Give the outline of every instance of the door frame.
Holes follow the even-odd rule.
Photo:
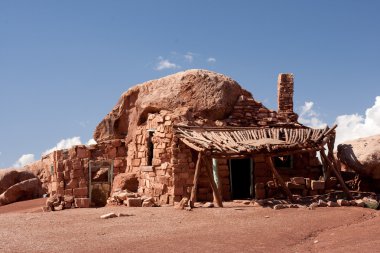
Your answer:
[[[249,159],[250,161],[250,198],[254,198],[255,193],[254,188],[254,160],[252,157],[248,157],[246,158],[242,158],[228,159],[229,170],[230,180],[230,185],[231,199],[234,199],[233,184],[232,177],[232,165],[231,161],[234,160],[236,160]]]

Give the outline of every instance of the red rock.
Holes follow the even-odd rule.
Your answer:
[[[76,198],[74,199],[75,207],[80,208],[89,208],[90,206],[90,199],[88,198]]]
[[[88,197],[88,188],[86,187],[82,188],[77,188],[73,189],[73,193],[74,197],[78,198],[79,197]]]
[[[321,181],[311,180],[311,189],[314,190],[324,190],[325,186],[325,182],[323,181]]]
[[[141,207],[142,205],[142,199],[140,198],[128,198],[126,201],[127,206],[130,207]]]
[[[133,138],[137,129],[137,125],[146,121],[149,112],[154,108],[162,110],[176,111],[176,114],[189,117],[187,112],[191,111],[196,112],[197,116],[207,118],[210,120],[225,119],[231,112],[239,96],[244,95],[251,98],[252,97],[249,92],[241,88],[237,82],[224,75],[209,71],[203,70],[188,70],[156,80],[150,81],[133,87],[123,94],[114,108],[100,123],[96,128],[94,134],[94,138],[99,144],[102,140],[113,139],[123,139],[127,136],[127,142]],[[215,94],[211,99],[205,100],[203,94]]]
[[[42,193],[42,189],[40,181],[36,178],[32,178],[15,184],[10,187],[0,195],[0,205],[4,205],[12,203],[21,200],[26,200],[41,197]]]
[[[121,190],[125,190],[125,189],[131,192],[137,192],[139,183],[138,180],[138,179],[134,173],[121,173],[116,176],[115,177],[113,183],[112,192],[120,191]]]

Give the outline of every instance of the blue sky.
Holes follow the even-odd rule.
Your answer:
[[[0,167],[12,166],[24,154],[33,154],[37,160],[43,152],[55,146],[62,140],[80,137],[83,144],[89,140],[96,125],[112,108],[123,91],[136,84],[190,68],[204,68],[223,73],[230,76],[251,92],[256,99],[262,101],[270,108],[276,109],[276,79],[279,72],[291,72],[295,74],[295,108],[309,124],[320,123],[334,124],[341,115],[348,130],[355,128],[355,135],[362,132],[375,133],[380,127],[376,125],[380,109],[380,97],[377,105],[375,101],[380,94],[379,76],[380,64],[380,1],[374,1],[221,1],[10,1],[0,0]]]

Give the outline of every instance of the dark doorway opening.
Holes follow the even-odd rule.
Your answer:
[[[231,159],[229,164],[230,166],[230,178],[231,194],[233,199],[242,199],[253,198],[253,161],[250,159]]]

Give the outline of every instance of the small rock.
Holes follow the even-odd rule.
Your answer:
[[[105,214],[100,216],[101,219],[106,219],[118,217],[115,213],[111,212],[112,213]]]
[[[150,201],[145,201],[142,203],[142,207],[152,207],[156,205],[152,202]]]
[[[379,206],[378,200],[377,202],[376,200],[365,197],[364,199],[363,197],[363,201],[365,205],[365,207],[370,208],[376,210]]]
[[[300,207],[296,204],[291,204],[287,207],[292,208],[298,208]]]
[[[361,207],[365,207],[365,204],[363,200],[359,199],[357,200],[355,200],[356,206]]]
[[[276,204],[278,205],[274,205],[273,209],[276,210],[284,209],[288,207],[287,206],[282,204]]]
[[[123,217],[134,216],[130,214],[120,213],[115,214],[118,216],[116,217]],[[111,216],[111,218],[112,218],[112,217]]]
[[[328,205],[326,202],[320,199],[318,202],[318,207],[327,207]]]
[[[206,202],[205,205],[204,203],[202,207],[207,208],[213,208],[214,206],[214,204],[210,202]]]
[[[339,207],[341,206],[337,203],[333,201],[328,201],[327,203],[328,207]]]
[[[243,201],[242,203],[245,205],[248,205],[252,202],[250,201]]]
[[[350,206],[350,205],[349,201],[348,201],[344,199],[338,199],[337,202],[339,205],[340,206]]]
[[[314,210],[318,207],[318,203],[314,203],[310,204],[308,208],[310,209],[308,210]]]
[[[264,218],[271,218],[268,216],[264,216]]]
[[[57,206],[54,206],[54,211],[59,211],[63,210],[63,205],[61,204]]]
[[[314,244],[317,244],[319,241],[318,240],[314,240]]]

